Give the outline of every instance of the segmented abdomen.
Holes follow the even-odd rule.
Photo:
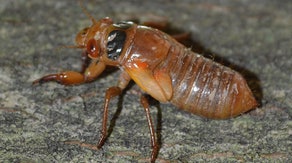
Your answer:
[[[178,44],[172,47],[169,52],[167,60],[165,60],[165,65],[167,65],[172,81],[173,91],[173,95],[170,102],[182,109],[201,116],[209,118],[220,119],[228,118],[236,116],[253,108],[257,105],[256,101],[246,82],[240,74],[233,70],[217,63],[209,59],[205,58]]]

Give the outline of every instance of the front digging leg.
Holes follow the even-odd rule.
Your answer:
[[[104,63],[100,62],[96,61],[98,62],[92,62],[86,69],[83,73],[72,71],[67,71],[55,74],[50,74],[43,77],[34,81],[33,80],[33,85],[40,84],[47,82],[53,81],[63,85],[73,85],[80,84],[94,80],[97,77],[104,71],[105,67],[106,67]]]

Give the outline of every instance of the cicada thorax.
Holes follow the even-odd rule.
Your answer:
[[[214,119],[222,119],[234,117],[255,107],[257,103],[252,93],[243,77],[237,72],[227,67],[217,63],[200,55],[195,53],[174,41],[164,65],[169,71],[172,81],[173,91],[173,95],[170,102],[182,109],[201,116]]]

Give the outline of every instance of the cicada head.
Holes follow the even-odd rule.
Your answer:
[[[104,30],[105,32],[106,28],[113,24],[113,20],[107,17],[97,21],[93,19],[92,20],[93,24],[89,27],[87,27],[81,30],[77,35],[75,40],[78,47],[85,48],[90,58],[98,58],[99,56],[100,47],[99,47],[102,35],[104,35]]]

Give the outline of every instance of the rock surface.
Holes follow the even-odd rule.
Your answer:
[[[85,9],[97,19],[107,16],[111,17],[115,20],[138,18],[142,19],[151,15],[155,17],[166,17],[173,28],[183,32],[191,32],[193,43],[191,47],[196,51],[224,63],[232,63],[233,67],[242,73],[249,83],[262,106],[246,114],[232,119],[220,121],[216,120],[208,120],[182,111],[169,104],[154,105],[151,110],[154,121],[158,128],[159,140],[161,146],[157,162],[216,162],[292,162],[292,155],[292,48],[292,2],[288,0],[277,1],[269,0],[261,0],[257,1],[247,0],[234,1],[230,0],[219,1],[213,0],[206,1],[188,0],[171,2],[166,0],[152,1],[89,1],[82,1]],[[145,162],[149,160],[151,149],[148,128],[143,110],[135,93],[135,86],[131,88],[121,97],[113,100],[110,107],[110,135],[102,149],[98,151],[78,146],[77,141],[95,144],[98,140],[101,128],[103,99],[106,88],[116,84],[119,71],[107,72],[94,82],[78,86],[62,86],[55,83],[50,83],[39,86],[31,86],[32,81],[46,74],[67,70],[79,70],[81,50],[61,48],[57,48],[63,45],[73,45],[74,38],[78,31],[84,27],[90,25],[90,21],[83,12],[79,4],[70,0],[59,1],[19,0],[17,1],[0,1],[0,138],[0,162]]]

